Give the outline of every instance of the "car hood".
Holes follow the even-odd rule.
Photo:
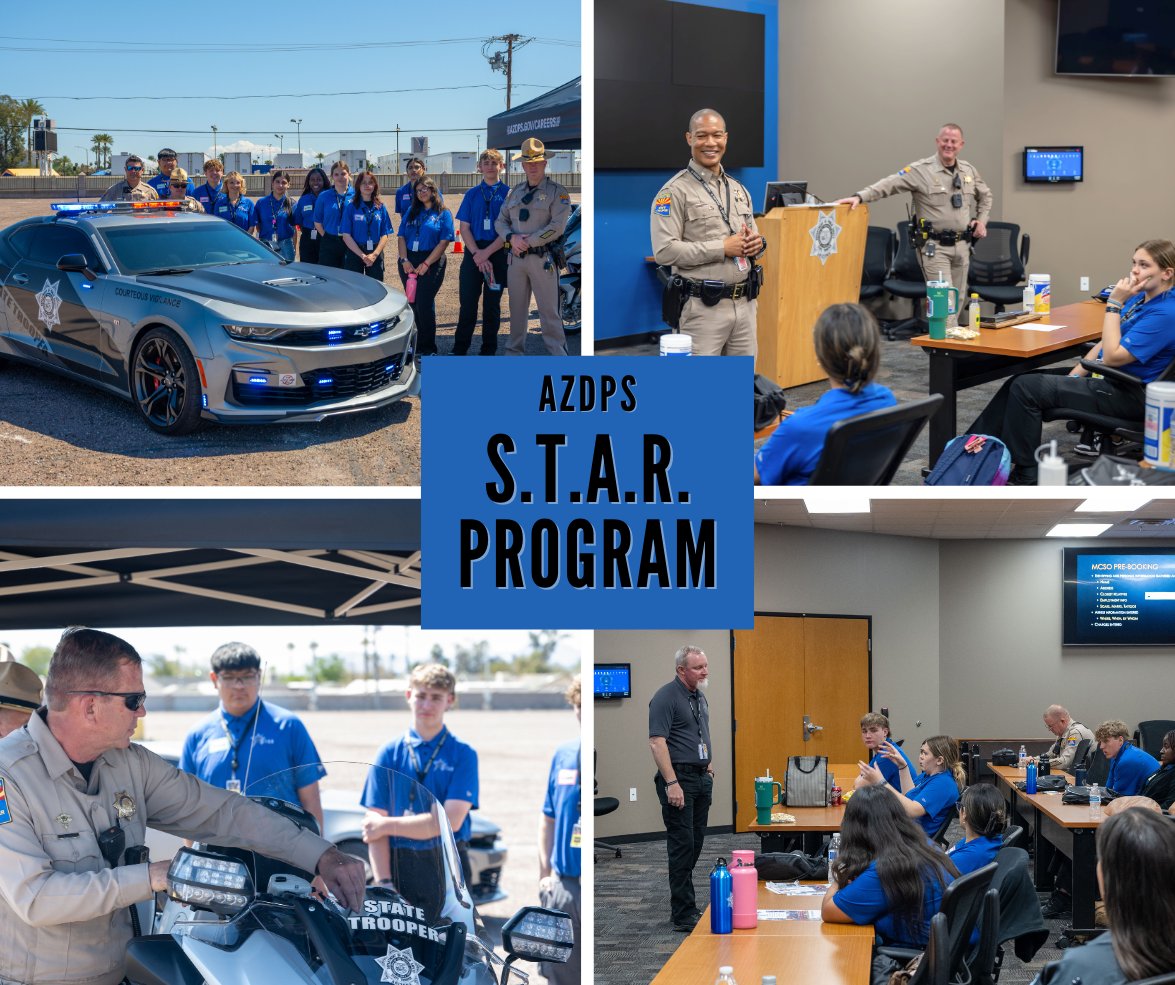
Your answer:
[[[189,273],[166,275],[141,275],[133,279],[140,285],[272,312],[312,313],[357,310],[377,304],[387,298],[389,293],[382,283],[350,272],[331,270],[324,272],[314,265],[294,264],[282,266],[265,262],[200,268]]]

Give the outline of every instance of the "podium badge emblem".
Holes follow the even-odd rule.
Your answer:
[[[819,257],[822,265],[826,264],[828,257],[837,253],[837,241],[842,228],[837,224],[834,211],[825,212],[819,211],[817,221],[809,231],[813,242],[810,256]]]

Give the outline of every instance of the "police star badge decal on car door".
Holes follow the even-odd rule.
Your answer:
[[[61,301],[59,294],[60,281],[50,283],[47,278],[41,290],[36,296],[38,307],[38,318],[45,323],[46,327],[50,330],[56,325],[60,324],[59,312]]]

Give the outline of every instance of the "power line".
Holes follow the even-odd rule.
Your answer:
[[[302,130],[303,136],[336,136],[393,135],[399,132],[434,133],[446,133],[485,132],[485,127],[444,128],[429,125],[418,127],[402,126],[398,128],[375,130],[320,131]],[[73,132],[84,133],[103,132],[113,134],[130,134],[207,135],[208,128],[193,130],[166,130],[154,128],[121,128],[96,126],[86,127],[55,127],[56,132]],[[258,130],[238,129],[217,127],[218,134],[242,136],[272,135],[272,131],[263,129]]]
[[[113,47],[124,46],[126,53],[171,55],[222,54],[248,54],[255,56],[259,51],[254,43],[232,44],[193,44],[178,46],[159,46],[157,42],[141,42],[118,40],[97,42],[93,39],[28,38],[0,35],[0,41],[19,42],[11,45],[0,45],[2,51],[61,53],[60,45],[98,45],[98,47],[70,47],[69,54],[95,53],[108,55]],[[482,44],[486,39],[480,37],[399,41],[289,44],[265,47],[265,52],[319,52],[362,49],[379,49],[468,44]],[[580,47],[579,41],[563,39],[536,39],[535,43],[567,47]],[[53,44],[52,48],[30,47],[27,42]]]
[[[324,97],[333,98],[340,96],[389,95],[429,92],[452,91],[483,88],[503,92],[507,86],[484,83],[449,86],[435,86],[389,90],[367,90],[325,93],[319,92],[296,94],[291,93],[235,95],[216,96],[200,94],[145,95],[140,94],[111,96],[77,95],[34,95],[30,98],[41,100],[102,101],[130,101],[149,100],[173,102],[182,99],[196,99],[204,101],[223,101],[293,99]],[[526,84],[514,83],[515,88],[523,87],[549,89],[554,87],[546,84]]]

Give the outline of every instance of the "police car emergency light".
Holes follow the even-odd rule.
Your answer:
[[[529,906],[523,908],[507,921],[502,930],[503,946],[512,961],[516,959],[567,963],[574,944],[574,929],[570,916],[563,912],[546,908]]]
[[[244,863],[226,857],[185,847],[175,856],[168,872],[168,893],[172,899],[225,916],[235,915],[253,900],[255,892],[251,877]]]

